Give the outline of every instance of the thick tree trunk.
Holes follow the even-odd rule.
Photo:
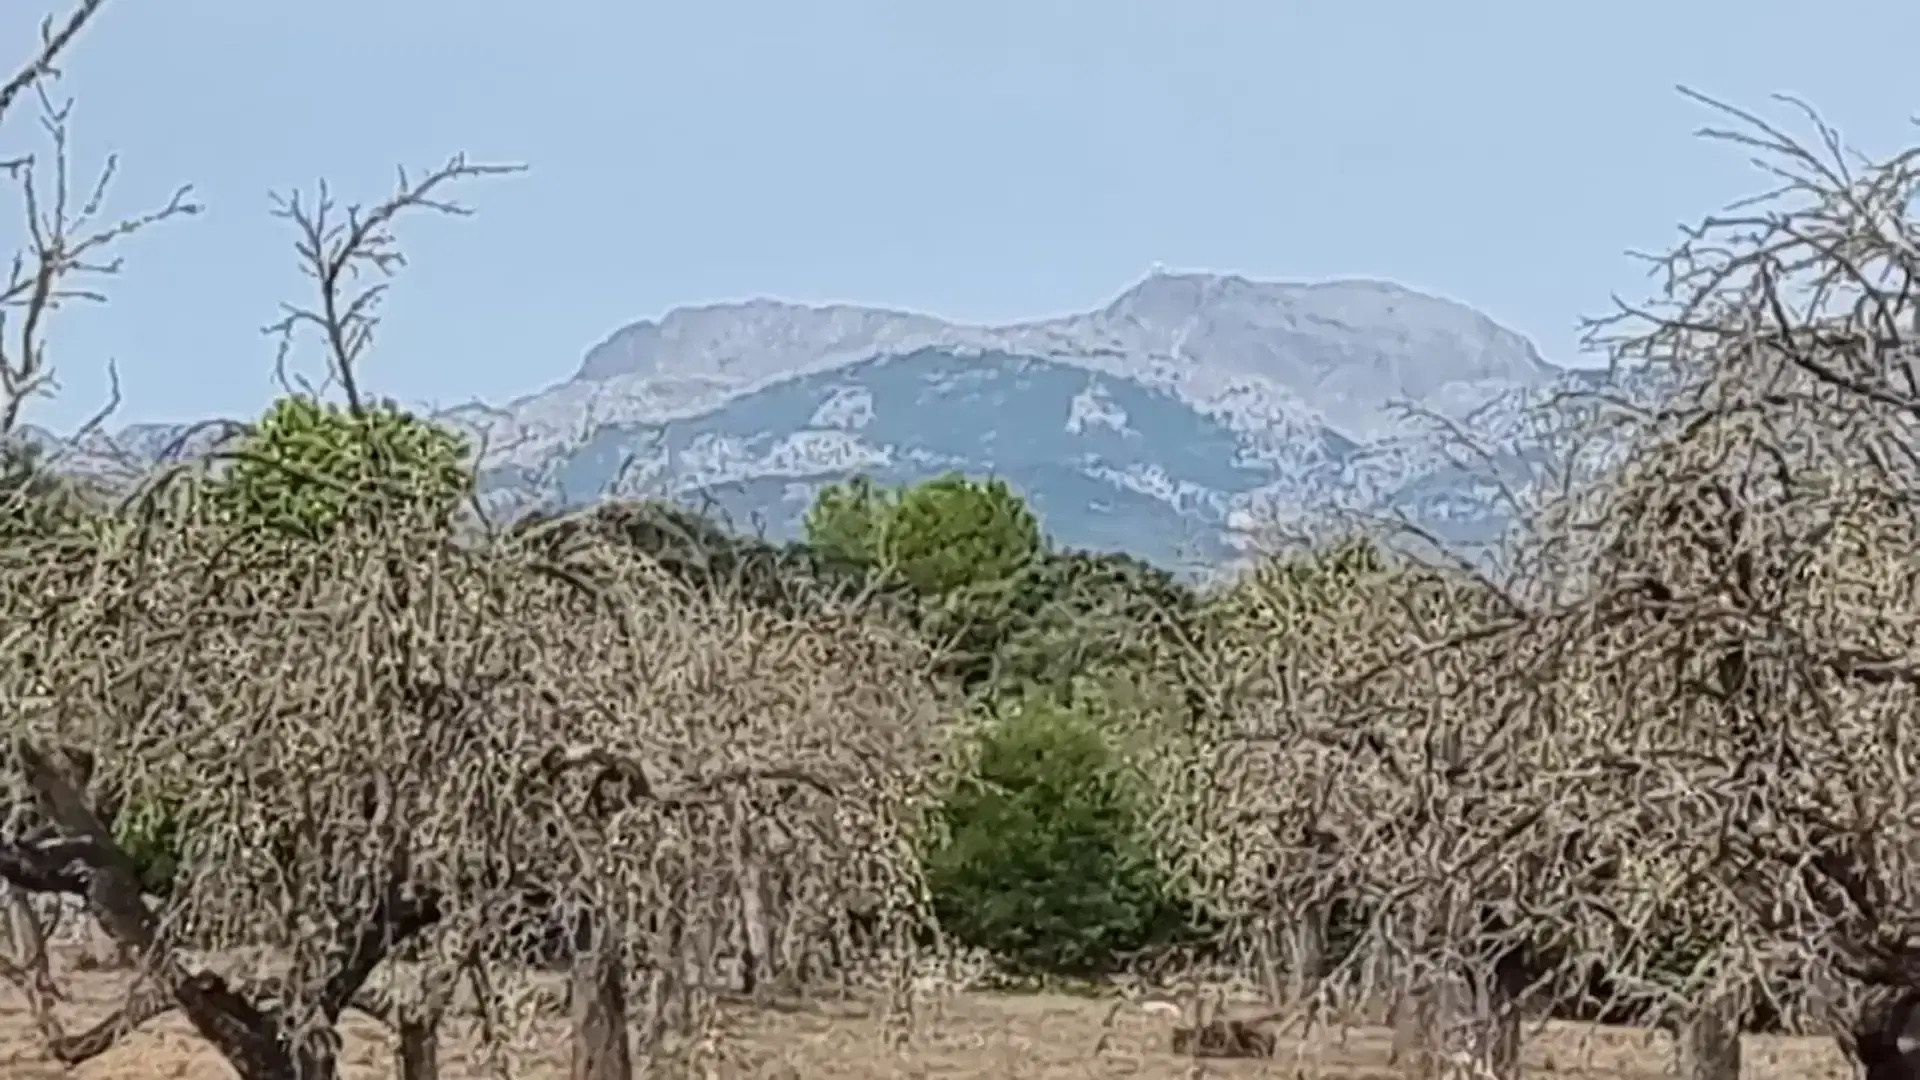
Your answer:
[[[1684,1080],[1739,1080],[1741,1065],[1740,1025],[1745,1012],[1743,994],[1730,992],[1708,999],[1689,1017],[1682,1022],[1676,1034],[1677,1071]]]
[[[91,963],[101,970],[125,970],[134,966],[135,958],[130,948],[95,928],[90,928],[87,937],[87,955]]]
[[[1420,1076],[1434,1078],[1468,1075],[1511,1080],[1519,1075],[1520,1027],[1522,1018],[1518,995],[1524,985],[1512,971],[1482,975],[1451,971],[1437,974],[1430,985],[1420,988],[1403,1006],[1395,1042],[1395,1056],[1411,1050]]]
[[[437,1018],[402,1017],[396,1026],[399,1041],[397,1068],[399,1080],[439,1080]]]
[[[1429,1022],[1429,996],[1422,987],[1403,987],[1391,1000],[1388,1007],[1387,1023],[1392,1032],[1389,1057],[1389,1065],[1403,1066],[1416,1074],[1422,1071],[1415,1067],[1424,1050],[1427,1032],[1431,1026]]]
[[[621,944],[609,926],[583,925],[576,938],[570,973],[572,1043],[569,1080],[632,1080],[631,1057],[627,1038],[628,1018]]]
[[[1852,1030],[1838,1041],[1859,1067],[1862,1080],[1920,1080],[1920,989],[1907,991],[1893,998],[1881,997],[1866,1003],[1852,1025]]]
[[[0,880],[0,903],[5,905],[9,956],[0,958],[9,977],[19,981],[19,989],[28,999],[37,1017],[59,997],[51,976],[42,922],[29,894],[11,887]]]
[[[1270,1003],[1278,1005],[1286,1002],[1286,974],[1278,932],[1269,922],[1260,926],[1254,941],[1254,958],[1265,999]]]

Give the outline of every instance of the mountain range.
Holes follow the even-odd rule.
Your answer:
[[[1595,373],[1548,364],[1529,341],[1471,308],[1381,280],[1274,283],[1216,274],[1155,272],[1095,311],[1003,326],[962,325],[921,314],[852,305],[809,306],[766,300],[683,308],[620,328],[589,350],[570,379],[501,406],[464,405],[437,416],[476,437],[482,494],[503,513],[618,496],[661,496],[694,503],[742,527],[790,538],[819,485],[860,473],[898,484],[952,471],[1005,478],[1031,499],[1051,536],[1064,545],[1131,552],[1172,567],[1215,565],[1259,539],[1264,529],[1330,506],[1404,516],[1455,542],[1485,539],[1503,520],[1489,472],[1522,475],[1538,463],[1535,405],[1564,389],[1593,385]],[[150,462],[184,434],[184,426],[141,424],[83,442],[69,459],[84,469],[112,460]],[[1468,461],[1440,431],[1465,435],[1490,454]]]

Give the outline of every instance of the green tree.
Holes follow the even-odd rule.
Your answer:
[[[896,567],[921,595],[951,595],[968,590],[1000,590],[1042,554],[1045,545],[1038,521],[1022,497],[1000,478],[977,481],[954,472],[903,490],[887,515],[880,539],[881,562]]]
[[[840,559],[876,565],[880,558],[879,538],[897,501],[895,493],[879,487],[869,476],[857,475],[844,482],[826,486],[818,494],[803,519],[804,538],[808,547]]]
[[[898,575],[924,597],[951,596],[963,590],[1002,588],[1046,549],[1039,522],[1023,498],[1002,479],[975,480],[955,472],[895,491],[881,488],[862,475],[822,489],[803,521],[807,544],[817,551],[876,564]]]
[[[1121,671],[1132,677],[1149,677],[1168,668],[1189,645],[1199,604],[1199,595],[1168,572],[1127,554],[1068,550],[1047,552],[1028,566],[1014,590],[1010,629],[994,660],[994,687],[1019,694],[1030,688],[1044,688],[1059,700],[1069,700],[1077,681]]]
[[[1005,712],[982,732],[972,773],[953,788],[938,811],[939,840],[928,853],[926,867],[936,913],[947,931],[963,943],[991,951],[1016,970],[1039,974],[1090,975],[1110,970],[1121,955],[1170,939],[1185,926],[1184,913],[1144,840],[1138,781],[1124,765],[1095,721],[1079,712],[1037,698]]]
[[[990,683],[994,657],[1013,629],[1021,578],[1048,550],[1038,520],[1021,496],[1002,479],[974,480],[956,472],[897,490],[886,490],[862,476],[822,489],[805,520],[806,546],[827,562],[866,564],[874,575],[919,597],[919,629],[948,653],[947,673],[971,690]]]
[[[458,433],[421,419],[388,401],[360,408],[344,407],[296,393],[279,399],[243,440],[227,472],[209,488],[210,500],[231,518],[311,539],[323,539],[342,525],[424,514],[448,521],[474,485],[467,441]]]

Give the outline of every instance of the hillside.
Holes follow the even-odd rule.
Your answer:
[[[500,407],[469,405],[443,414],[483,442],[482,487],[504,509],[590,501],[607,493],[665,495],[709,505],[741,525],[790,536],[817,486],[860,471],[897,483],[953,470],[1005,477],[1033,498],[1052,534],[1069,545],[1126,549],[1169,565],[1217,561],[1245,543],[1262,522],[1330,504],[1404,513],[1460,540],[1485,536],[1499,521],[1485,484],[1442,452],[1427,426],[1404,419],[1395,406],[1409,401],[1499,447],[1515,469],[1530,462],[1521,406],[1585,376],[1548,365],[1528,341],[1468,307],[1379,281],[1267,284],[1225,275],[1155,273],[1098,310],[1004,327],[961,325],[907,312],[849,306],[812,307],[762,300],[681,309],[619,329],[589,351],[571,379]],[[122,455],[150,461],[180,430],[141,424],[113,437]]]

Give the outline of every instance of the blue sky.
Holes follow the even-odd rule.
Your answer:
[[[268,216],[268,193],[328,177],[347,197],[380,197],[398,165],[429,166],[453,152],[529,165],[526,175],[472,185],[473,219],[411,221],[402,236],[413,262],[391,294],[389,323],[362,380],[415,405],[508,399],[568,377],[586,348],[620,325],[679,305],[756,296],[893,305],[983,322],[1040,316],[1101,304],[1156,264],[1288,279],[1362,275],[1390,278],[1469,302],[1535,339],[1552,359],[1573,360],[1576,318],[1646,284],[1623,250],[1666,245],[1676,225],[1761,186],[1738,153],[1690,137],[1706,115],[1672,91],[1677,82],[1751,106],[1777,90],[1806,95],[1869,152],[1886,152],[1908,138],[1920,3],[1864,0],[1613,0],[1609,2],[1306,0],[661,0],[340,0],[301,6],[278,0],[112,0],[67,65],[79,163],[123,156],[113,205],[134,210],[191,181],[209,210],[135,239],[109,305],[64,316],[52,341],[65,390],[27,418],[64,429],[99,404],[107,359],[119,362],[128,421],[253,414],[272,396],[272,346],[257,333],[285,298],[304,298],[284,225]],[[53,0],[13,0],[0,15],[0,54],[20,55]],[[31,115],[18,108],[0,131],[0,151],[32,145]],[[17,216],[3,203],[0,242],[18,240]]]

